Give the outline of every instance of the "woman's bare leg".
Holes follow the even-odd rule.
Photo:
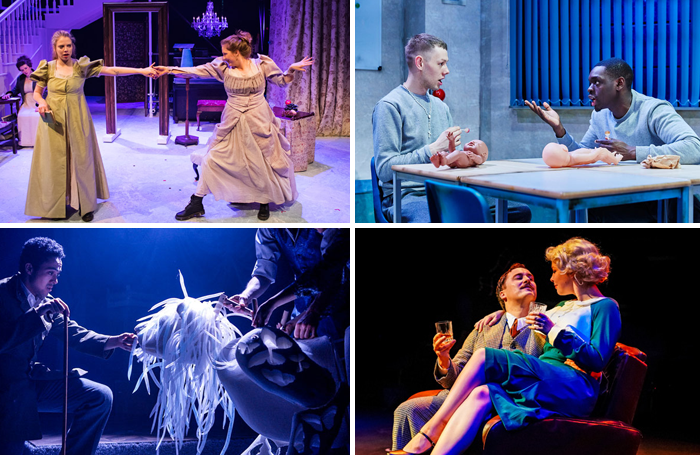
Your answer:
[[[422,432],[426,434],[433,442],[437,442],[439,438],[452,416],[455,412],[475,388],[485,383],[484,369],[485,353],[484,348],[476,350],[472,356],[458,376],[445,401],[435,414],[422,428]],[[419,433],[402,449],[411,453],[422,453],[430,447],[429,441]]]
[[[453,414],[442,433],[439,440],[432,452],[432,455],[456,455],[461,453],[467,449],[472,443],[481,424],[490,414],[493,408],[490,398],[488,386],[482,385],[475,388]]]

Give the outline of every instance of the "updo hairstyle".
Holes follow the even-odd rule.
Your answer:
[[[599,284],[607,280],[610,270],[610,258],[600,253],[598,247],[594,244],[580,237],[574,237],[559,245],[554,247],[549,247],[546,251],[546,260],[551,262],[559,269],[562,274],[572,275],[576,282],[580,284],[586,283]]]
[[[56,51],[56,45],[59,38],[64,37],[70,38],[72,45],[72,58],[76,58],[76,48],[75,39],[73,35],[69,31],[63,30],[57,30],[53,35],[51,40],[52,52],[52,56],[53,60],[58,60],[58,55]]]
[[[240,55],[245,58],[249,58],[252,51],[252,37],[250,33],[239,30],[234,34],[223,39],[220,44],[228,49],[231,53],[239,52]]]

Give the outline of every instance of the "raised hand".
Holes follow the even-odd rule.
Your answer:
[[[291,65],[290,65],[289,69],[296,71],[306,72],[305,71],[305,67],[311,66],[314,62],[313,57],[304,57],[304,59]]]
[[[542,105],[544,109],[538,106],[535,101],[530,101],[524,100],[525,104],[546,123],[551,126],[558,137],[564,137],[565,131],[561,122],[559,114],[551,108],[549,104],[545,102]]]

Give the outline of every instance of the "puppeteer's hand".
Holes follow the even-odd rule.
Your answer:
[[[48,315],[49,317],[53,317],[53,315],[61,313],[70,318],[70,311],[68,305],[59,298],[55,298],[40,305],[36,308],[36,312],[41,316]]]
[[[131,351],[133,344],[137,337],[134,333],[124,333],[123,334],[109,337],[105,345],[104,349],[105,351],[113,349],[118,348],[122,349],[126,351]]]
[[[607,149],[614,153],[618,153],[622,156],[622,160],[636,160],[636,147],[627,145],[625,142],[613,139],[599,139],[594,141],[602,147]]]
[[[253,311],[247,307],[247,299],[242,297],[238,294],[227,299],[223,302],[224,306],[230,310],[234,313],[249,317],[253,317],[254,313]]]
[[[308,339],[315,338],[320,318],[320,315],[313,311],[311,311],[311,307],[307,309],[294,319],[285,325],[282,329],[283,331],[297,339]]]
[[[537,115],[546,123],[552,127],[557,137],[563,137],[566,132],[562,125],[560,117],[558,113],[552,109],[550,105],[546,102],[542,103],[543,109],[537,105],[535,101],[531,101],[525,100],[524,103]]]
[[[475,324],[475,328],[481,333],[486,326],[492,326],[498,323],[503,315],[506,313],[502,310],[497,311],[488,315],[480,320]]]

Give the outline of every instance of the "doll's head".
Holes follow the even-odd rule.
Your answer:
[[[464,145],[463,151],[469,151],[478,155],[482,158],[484,162],[487,160],[488,154],[488,147],[483,141],[479,140],[473,140]]]
[[[556,143],[549,143],[543,148],[542,157],[544,161],[549,167],[556,168],[567,166],[570,159],[568,153],[568,149],[565,145]]]

